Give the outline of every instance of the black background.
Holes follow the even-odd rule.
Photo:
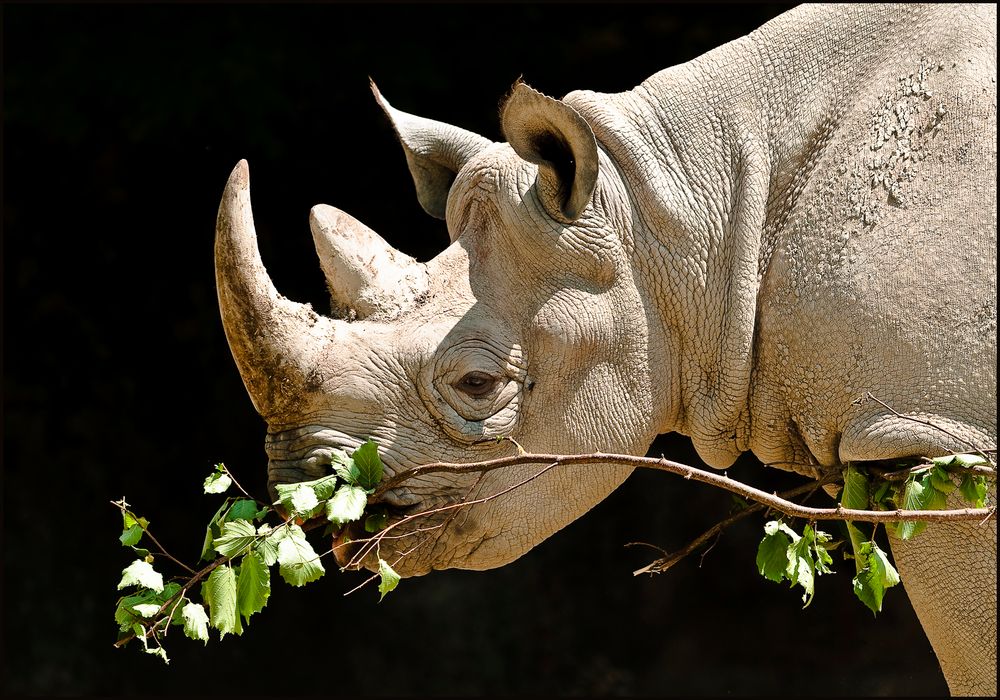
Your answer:
[[[492,573],[444,572],[404,582],[380,605],[374,587],[343,597],[363,576],[329,569],[322,581],[294,591],[275,576],[270,604],[244,633],[204,647],[175,632],[168,640],[170,667],[134,648],[113,650],[115,585],[131,554],[117,543],[121,519],[109,502],[124,495],[168,548],[192,562],[217,499],[200,494],[200,483],[216,461],[225,461],[252,493],[265,494],[264,424],[254,413],[226,345],[217,309],[212,251],[216,210],[225,180],[239,158],[249,159],[261,253],[277,287],[288,296],[325,310],[327,301],[306,221],[311,205],[326,202],[351,212],[409,254],[426,261],[448,242],[443,224],[422,214],[401,151],[368,90],[369,74],[397,108],[458,125],[499,141],[498,105],[518,76],[551,96],[582,88],[612,92],[630,88],[653,73],[740,36],[788,8],[778,5],[492,5],[102,6],[8,5],[3,8],[3,351],[4,357],[3,604],[5,692],[21,694],[295,693],[356,694],[943,694],[946,686],[903,591],[891,590],[878,621],[850,594],[851,563],[837,560],[838,575],[820,578],[815,602],[803,612],[798,593],[760,579],[753,566],[761,519],[732,528],[700,564],[697,554],[661,576],[634,578],[630,572],[657,556],[655,550],[622,546],[636,539],[678,549],[728,513],[728,495],[662,473],[638,473],[593,511],[516,562]],[[775,490],[800,483],[794,475],[766,472],[744,458],[728,474]],[[652,451],[699,465],[688,440],[673,435],[659,440]]]

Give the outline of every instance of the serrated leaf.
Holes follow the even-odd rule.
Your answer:
[[[308,516],[311,512],[318,504],[318,500],[313,490],[308,486],[304,484],[299,484],[296,488],[292,490],[289,496],[288,501],[289,510],[295,515],[300,516]]]
[[[245,520],[235,520],[223,524],[220,536],[213,541],[213,547],[221,556],[233,556],[250,547],[256,539],[256,531],[252,523]]]
[[[944,469],[940,467],[935,467],[928,475],[930,485],[937,491],[943,494],[948,494],[956,489],[956,485],[952,480],[950,474]]]
[[[863,473],[853,464],[848,464],[844,474],[844,486],[841,504],[844,508],[862,510],[867,509],[869,504],[869,482],[867,476]]]
[[[203,598],[209,606],[211,624],[220,631],[220,638],[224,637],[226,633],[242,634],[242,628],[237,609],[236,574],[233,568],[227,565],[221,565],[211,572],[203,588]]]
[[[279,573],[286,582],[293,586],[302,586],[319,578],[326,572],[322,563],[310,544],[306,539],[303,531],[297,526],[289,526],[286,535],[278,541],[277,550],[277,560],[279,564]]]
[[[209,619],[202,604],[188,603],[184,608],[182,613],[183,621],[183,627],[185,635],[191,639],[196,640],[202,640],[206,645],[209,639],[208,630]]]
[[[901,509],[906,510],[922,510],[926,501],[925,489],[920,480],[911,477],[907,482],[904,490]],[[902,521],[896,524],[896,532],[898,537],[903,540],[910,540],[926,528],[926,521]]]
[[[270,593],[270,575],[267,566],[259,555],[253,552],[248,552],[241,561],[237,583],[237,608],[247,622],[251,615],[257,613],[265,607]]]
[[[863,567],[852,581],[854,593],[874,614],[881,611],[885,590],[899,583],[898,573],[882,550],[873,542],[864,542],[859,551],[859,558],[863,563]]]
[[[336,524],[342,524],[357,520],[362,516],[367,502],[367,494],[361,487],[349,485],[342,485],[327,503],[326,510],[327,519]]]
[[[209,494],[215,494],[224,493],[232,483],[232,479],[226,474],[217,472],[206,478],[204,482],[204,493]]]
[[[815,568],[810,549],[810,543],[807,538],[803,538],[792,544],[788,549],[788,566],[786,572],[789,579],[793,585],[799,584],[803,589],[803,596],[804,608],[810,604],[814,594]]]
[[[988,485],[986,477],[967,473],[963,475],[959,488],[960,493],[964,500],[974,507],[979,508],[985,507],[988,490]]]
[[[214,558],[214,550],[212,544],[215,538],[221,536],[221,521],[224,520],[224,515],[230,503],[230,499],[228,497],[220,506],[209,522],[207,526],[201,554],[198,561],[208,561]]]
[[[859,554],[862,544],[871,539],[870,535],[866,535],[852,522],[845,522],[846,528],[848,532],[852,547],[853,556],[851,557],[855,560],[856,573],[860,573],[863,567],[863,562]]]
[[[990,462],[981,455],[969,454],[959,454],[954,456],[954,463],[961,467],[990,466]]]
[[[787,553],[791,542],[787,535],[774,527],[772,533],[766,534],[759,544],[756,560],[758,572],[767,579],[776,582],[781,582],[786,576],[786,570],[788,563],[788,557]]]
[[[358,470],[357,485],[366,490],[374,489],[382,479],[383,467],[378,451],[377,445],[373,441],[368,440],[352,453],[351,457]]]
[[[158,656],[167,664],[169,664],[169,660],[165,651],[161,646],[149,647],[148,640],[146,636],[146,628],[138,624],[139,630],[136,635],[140,640],[146,653]]]
[[[336,489],[338,478],[336,473],[310,482],[306,482],[312,490],[318,501],[325,501],[331,497]]]
[[[141,620],[141,616],[133,610],[137,605],[155,604],[158,609],[165,602],[170,599],[180,590],[181,586],[176,583],[169,583],[164,586],[163,590],[159,592],[149,589],[142,589],[137,594],[120,598],[115,613],[115,621],[119,623],[120,630],[124,633]]]
[[[379,558],[379,572],[380,580],[378,588],[380,595],[379,603],[381,602],[387,594],[395,589],[400,581],[400,577],[385,560]]]
[[[123,531],[119,538],[123,546],[135,546],[140,540],[144,531],[142,528],[137,522]]]
[[[335,476],[349,484],[356,485],[359,477],[359,470],[353,459],[348,455],[341,453],[334,453],[331,460],[331,467],[333,468]]]
[[[833,560],[827,549],[830,545],[832,536],[825,532],[820,530],[813,531],[811,527],[807,525],[803,537],[811,543],[812,551],[814,556],[812,557],[816,575],[832,572],[831,565]]]
[[[132,609],[142,617],[147,618],[159,611],[161,605],[157,604],[151,604],[148,603],[133,605]]]
[[[122,574],[122,578],[118,585],[119,590],[127,586],[134,585],[138,585],[159,592],[163,590],[163,582],[162,575],[155,571],[149,563],[139,558],[123,570]]]
[[[251,521],[258,517],[260,512],[255,501],[247,499],[240,499],[235,502],[225,515],[225,521],[243,520],[247,521]]]
[[[259,540],[255,550],[266,566],[272,566],[277,560],[277,545],[279,540],[284,537],[285,528],[283,527],[274,530],[266,523],[260,526],[257,530],[257,535],[267,535]],[[281,531],[281,536],[277,533]]]

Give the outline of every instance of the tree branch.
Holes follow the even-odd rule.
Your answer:
[[[432,473],[449,473],[453,474],[485,472],[517,465],[547,463],[551,466],[578,466],[598,464],[612,464],[665,471],[721,488],[790,516],[816,520],[846,520],[866,522],[931,521],[981,520],[995,517],[995,508],[969,508],[950,510],[908,510],[876,511],[841,508],[817,508],[802,506],[732,479],[725,475],[707,471],[661,458],[640,457],[628,455],[597,453],[573,455],[532,454],[527,453],[473,463],[430,463],[399,472],[381,483],[369,499],[369,503],[374,503],[385,493],[410,479]]]

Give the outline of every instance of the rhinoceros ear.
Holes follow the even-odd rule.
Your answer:
[[[568,223],[578,218],[592,196],[598,176],[598,159],[596,138],[590,126],[574,108],[563,102],[544,95],[522,82],[518,82],[502,108],[502,126],[504,134],[515,152],[522,158],[539,166],[539,183],[538,192],[543,205],[552,216]]]
[[[444,219],[448,194],[457,174],[468,160],[492,143],[486,138],[451,125],[415,116],[395,109],[383,98],[372,80],[371,87],[377,101],[390,120],[403,147],[409,168],[415,184],[419,202],[427,213],[439,219]]]

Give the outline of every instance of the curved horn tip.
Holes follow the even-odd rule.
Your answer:
[[[246,159],[241,159],[236,165],[230,175],[227,186],[234,186],[243,189],[248,188],[249,177],[248,164]]]

